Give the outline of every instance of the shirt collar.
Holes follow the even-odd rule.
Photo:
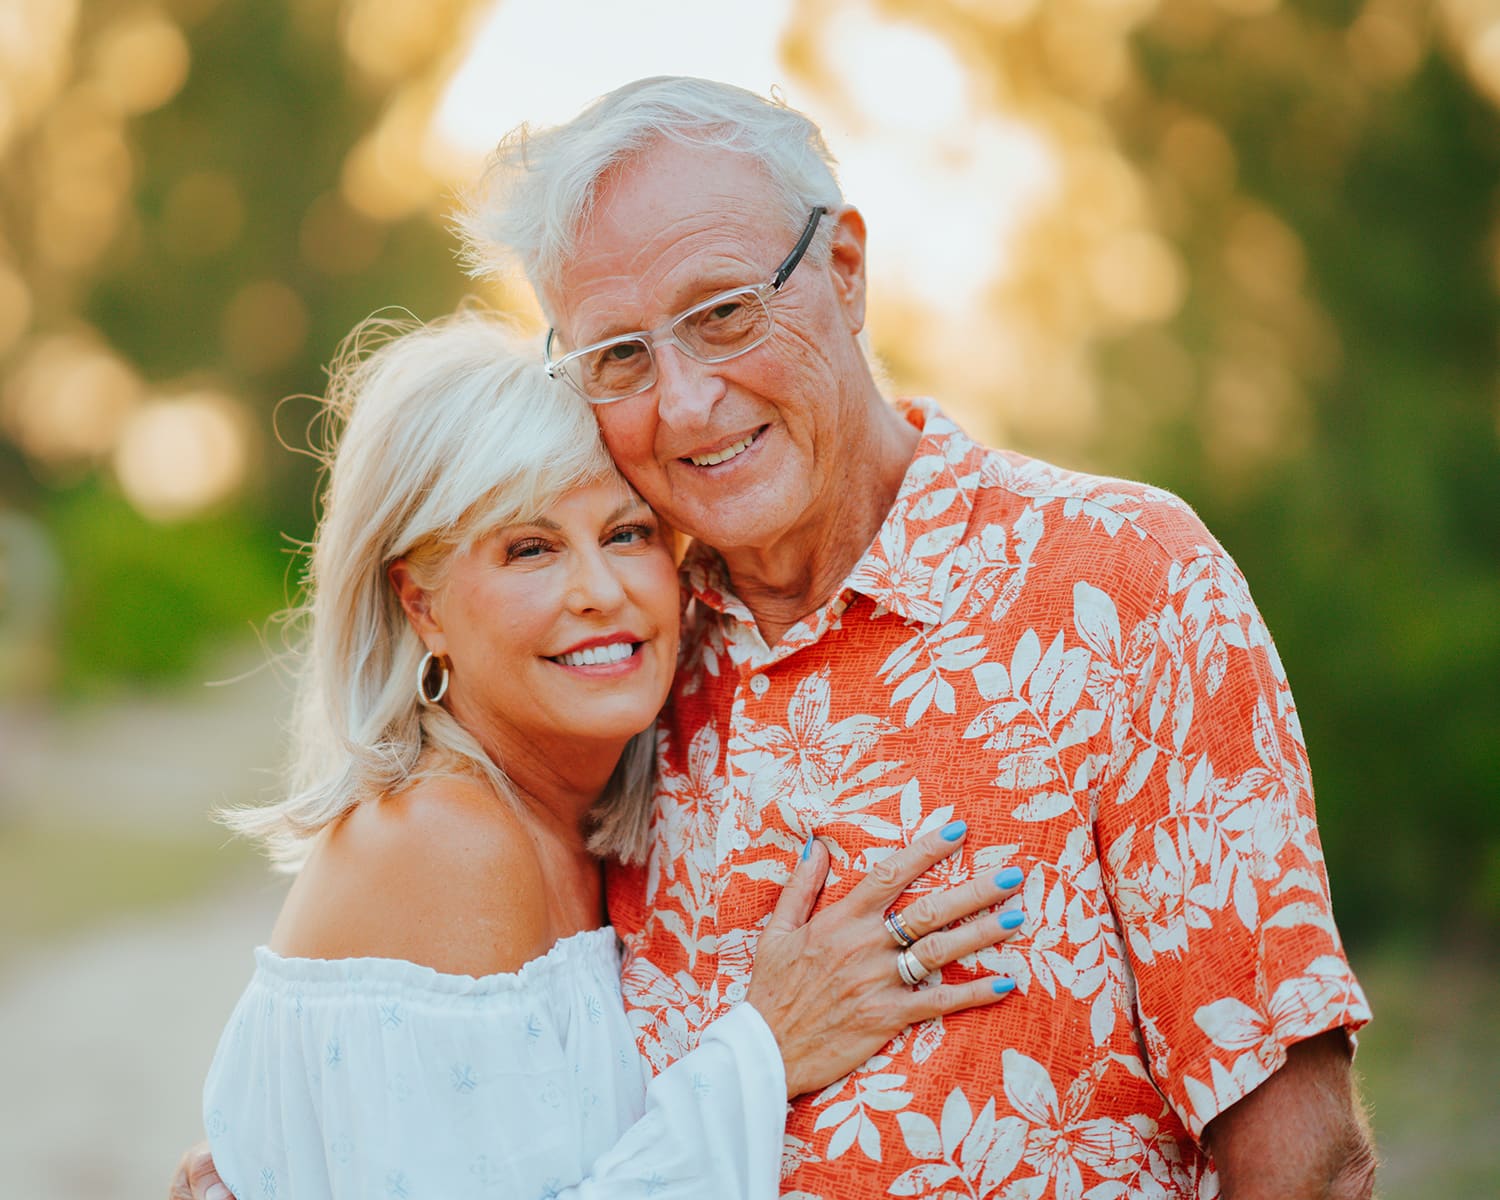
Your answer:
[[[896,401],[898,412],[922,433],[895,500],[874,540],[838,590],[860,594],[901,618],[931,624],[940,622],[973,508],[984,452],[928,398]],[[694,541],[681,564],[684,578],[695,599],[716,611],[746,623],[754,620],[750,611],[734,593],[723,558],[711,548]]]

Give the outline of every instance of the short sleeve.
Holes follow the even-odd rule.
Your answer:
[[[1111,785],[1100,797],[1097,819],[1105,882],[1123,931],[1136,987],[1139,1025],[1153,1078],[1195,1138],[1217,1116],[1280,1068],[1290,1045],[1331,1029],[1356,1029],[1370,1018],[1366,1001],[1346,961],[1337,930],[1317,831],[1310,771],[1295,704],[1270,636],[1237,567],[1217,546],[1171,561],[1160,593],[1135,630],[1137,684],[1114,738]]]
[[[609,938],[609,954],[595,953],[602,942],[567,945],[515,975],[473,981],[390,960],[285,960],[260,950],[258,970],[229,1020],[204,1089],[204,1119],[219,1175],[239,1200],[508,1197],[594,1200],[604,1197],[774,1196],[785,1109],[784,1077],[773,1037],[753,1010],[735,1011],[705,1032],[702,1047],[650,1085],[634,1047],[618,993],[618,957]]]

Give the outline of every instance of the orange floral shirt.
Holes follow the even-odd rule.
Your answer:
[[[1025,870],[1023,935],[946,969],[950,980],[996,971],[1017,979],[1017,992],[999,1004],[911,1028],[848,1077],[790,1106],[782,1194],[840,1200],[880,1196],[1108,1200],[1217,1196],[1217,1176],[1197,1141],[1207,1123],[1278,1069],[1291,1043],[1334,1028],[1357,1029],[1370,1016],[1333,922],[1300,723],[1282,666],[1239,570],[1183,502],[1144,485],[1081,475],[974,443],[927,401],[902,406],[923,435],[892,512],[838,594],[768,649],[714,554],[696,546],[684,568],[693,599],[682,668],[662,728],[659,804],[648,865],[610,871],[609,912],[626,945],[624,994],[641,1050],[658,1070],[692,1048],[702,1027],[744,997],[757,936],[810,833],[829,844],[834,868],[822,902],[837,900],[879,858],[959,816],[971,829],[962,851],[918,880],[917,890],[946,886],[1014,862]]]

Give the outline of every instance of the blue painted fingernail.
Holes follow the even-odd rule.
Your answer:
[[[1024,873],[1020,868],[1012,866],[1004,869],[995,876],[995,886],[1007,889],[1017,887],[1024,879]]]
[[[955,820],[944,826],[941,831],[941,836],[948,841],[955,841],[962,837],[966,830],[966,823],[962,820]]]
[[[810,858],[815,840],[815,834],[810,834],[801,854],[801,860],[806,861]]]
[[[992,989],[995,994],[1000,995],[1007,994],[1015,988],[1015,980],[1008,978],[1001,978],[995,980],[992,984]]]
[[[1019,927],[1024,922],[1024,912],[1017,910],[1008,910],[1000,914],[999,921],[1000,926],[1008,931]]]

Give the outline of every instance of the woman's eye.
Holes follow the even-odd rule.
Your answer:
[[[507,551],[507,561],[531,559],[538,557],[548,549],[548,544],[534,539],[513,544]]]
[[[650,527],[642,525],[631,525],[618,528],[611,533],[608,540],[611,544],[626,545],[641,543],[649,539],[653,531]]]

